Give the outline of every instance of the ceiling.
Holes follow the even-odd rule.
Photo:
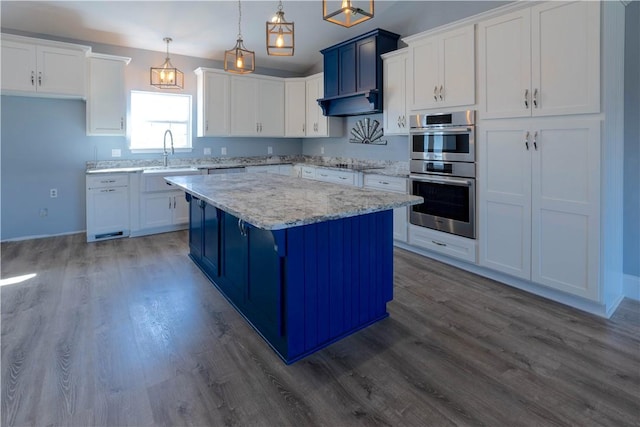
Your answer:
[[[41,36],[165,52],[166,48],[163,37],[173,37],[169,54],[222,60],[224,51],[234,46],[238,32],[238,2],[223,0],[195,1],[3,1],[0,5],[2,31],[28,35]],[[322,5],[320,0],[283,1],[285,19],[295,22],[295,55],[291,57],[271,57],[266,55],[265,40],[265,23],[273,16],[278,4],[277,0],[264,1],[241,1],[242,15],[241,29],[246,48],[256,51],[256,66],[303,73],[322,60],[319,50],[376,28],[381,28],[406,36],[499,6],[505,2],[481,1],[375,1],[375,18],[348,29],[322,20]]]

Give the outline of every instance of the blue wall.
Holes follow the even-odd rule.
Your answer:
[[[309,155],[335,157],[346,157],[370,160],[379,160],[408,161],[408,136],[383,136],[382,139],[387,141],[387,145],[373,145],[350,143],[348,142],[351,129],[355,126],[356,121],[366,118],[373,120],[378,120],[381,128],[383,124],[383,114],[374,114],[374,115],[347,117],[342,119],[342,128],[341,135],[346,135],[338,138],[314,138],[304,139],[302,143],[303,151],[304,155]],[[324,154],[321,153],[321,147],[324,147]]]
[[[640,276],[640,24],[640,1],[633,1],[626,7],[625,38],[625,121],[624,198],[624,255],[623,272],[630,275]]]

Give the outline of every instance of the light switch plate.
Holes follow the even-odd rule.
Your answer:
[[[112,157],[121,157],[121,149],[112,149]]]

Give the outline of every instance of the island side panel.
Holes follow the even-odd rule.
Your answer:
[[[393,259],[392,210],[287,229],[286,317],[288,344],[287,362],[291,363],[387,316],[386,305],[393,295]]]

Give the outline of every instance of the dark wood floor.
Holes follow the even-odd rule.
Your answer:
[[[188,425],[343,426],[368,425],[415,426],[481,425],[494,426],[598,425],[615,426],[640,425],[640,303],[626,300],[611,320],[601,319],[401,250],[395,252],[395,300],[388,305],[390,317],[290,366],[285,366],[188,259],[185,231],[160,235],[87,244],[83,234],[2,244],[2,279],[36,272],[37,277],[1,288],[1,416],[2,426],[45,425],[102,426]]]

